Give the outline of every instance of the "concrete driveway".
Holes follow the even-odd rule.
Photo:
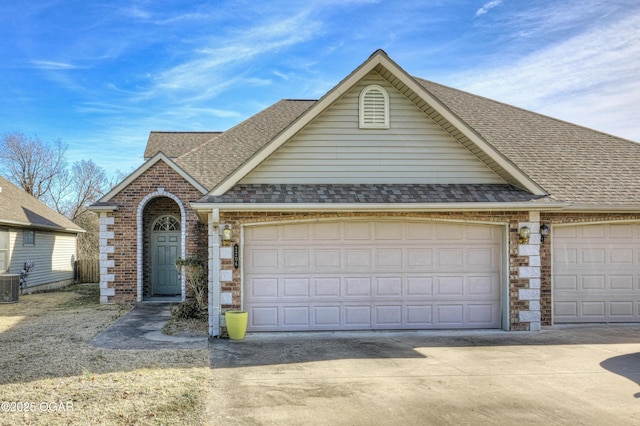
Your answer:
[[[491,424],[520,424],[613,425],[640,424],[640,325],[614,325],[603,326],[554,327],[538,333],[472,332],[397,332],[252,334],[243,341],[215,340],[210,343],[213,387],[207,414],[212,424],[335,424],[344,425]]]

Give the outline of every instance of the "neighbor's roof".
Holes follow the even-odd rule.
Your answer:
[[[170,158],[176,158],[197,147],[203,143],[216,137],[222,132],[191,132],[157,131],[151,131],[148,140],[144,154],[144,159],[149,159],[159,152],[162,152]]]
[[[84,232],[84,230],[61,214],[59,214],[32,196],[3,177],[0,176],[0,225],[5,225],[71,232]]]

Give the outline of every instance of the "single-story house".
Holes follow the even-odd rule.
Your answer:
[[[77,234],[85,231],[66,217],[56,212],[0,175],[0,275],[20,275],[22,271],[27,271],[27,275],[23,275],[22,292],[28,293],[33,291],[57,288],[73,283],[75,262],[77,258],[76,248]]]
[[[380,49],[318,100],[282,100],[222,133],[152,132],[145,153],[146,161],[91,208],[101,215],[101,301],[105,303],[134,302],[164,296],[186,298],[184,279],[172,265],[175,256],[198,255],[208,258],[210,335],[224,333],[224,310],[239,309],[249,311],[249,331],[400,329],[458,329],[471,328],[534,331],[555,323],[640,322],[640,144],[411,76]]]

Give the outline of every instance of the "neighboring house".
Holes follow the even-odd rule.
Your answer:
[[[27,264],[32,264],[22,288],[23,292],[56,288],[73,283],[74,277],[74,264],[77,259],[76,248],[77,234],[85,231],[67,218],[51,209],[29,194],[0,176],[0,274],[20,274]]]
[[[640,144],[474,95],[408,75],[382,51],[378,51],[319,100],[283,100],[223,133],[151,133],[145,155],[147,161],[91,208],[101,215],[101,299],[102,303],[135,302],[165,295],[185,299],[184,279],[173,266],[175,256],[200,255],[209,259],[210,335],[220,334],[225,310],[242,308],[249,312],[249,331],[496,328],[507,330],[538,330],[545,325],[579,322],[640,322]],[[228,242],[221,238],[225,227],[233,234]]]

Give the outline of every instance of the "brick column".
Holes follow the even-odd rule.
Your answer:
[[[541,241],[540,230],[540,212],[529,212],[529,221],[519,223],[519,229],[525,226],[530,229],[530,235],[528,244],[519,244],[518,249],[518,255],[529,259],[528,266],[519,266],[519,278],[528,279],[529,283],[528,288],[519,289],[519,299],[528,301],[529,310],[519,310],[519,321],[525,323],[529,322],[529,331],[539,331],[541,327],[540,289],[541,283],[541,266],[540,245]]]
[[[100,213],[99,224],[99,250],[100,272],[100,303],[105,304],[110,303],[109,297],[115,296],[115,290],[114,286],[115,280],[115,274],[110,273],[109,269],[113,270],[115,266],[115,261],[109,258],[115,251],[115,247],[109,244],[109,240],[114,240],[114,232],[108,228],[113,227],[115,221],[113,217],[109,217],[106,213]]]

